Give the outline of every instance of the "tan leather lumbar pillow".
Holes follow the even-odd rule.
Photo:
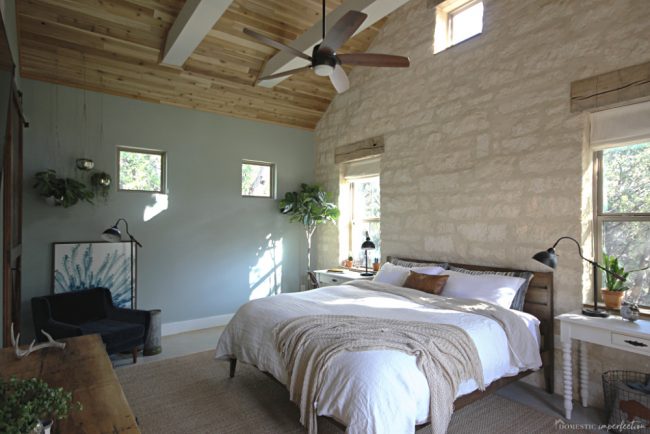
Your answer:
[[[406,287],[437,295],[441,293],[449,277],[448,275],[433,275],[423,274],[411,271],[410,272],[403,286]]]

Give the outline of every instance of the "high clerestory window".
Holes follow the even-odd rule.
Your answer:
[[[266,162],[243,160],[241,168],[241,194],[245,197],[250,197],[273,198],[275,195],[275,164]]]
[[[483,29],[483,14],[484,8],[482,0],[447,0],[439,4],[436,9],[436,24],[434,38],[434,53],[437,53],[481,33]]]
[[[165,193],[166,183],[166,153],[158,150],[118,147],[118,189],[121,191],[137,191],[142,192]]]

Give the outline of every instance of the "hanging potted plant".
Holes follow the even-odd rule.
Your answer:
[[[8,380],[0,379],[0,432],[10,434],[43,433],[49,434],[54,421],[66,418],[71,410],[83,410],[79,402],[72,403],[72,394],[61,388],[52,387],[39,378],[21,379],[13,377]]]
[[[95,196],[99,196],[106,200],[107,200],[110,190],[110,186],[112,182],[111,176],[105,172],[94,172],[90,180]]]
[[[300,192],[287,192],[284,199],[280,200],[280,211],[290,216],[290,221],[301,223],[304,228],[307,240],[307,265],[308,271],[311,271],[311,244],[313,233],[319,225],[329,222],[334,223],[339,216],[340,212],[337,206],[331,200],[331,194],[321,189],[320,185],[310,185],[302,183]]]
[[[624,281],[619,280],[614,276],[608,273],[604,273],[605,279],[605,287],[601,289],[601,291],[606,307],[612,309],[620,309],[623,296],[629,288]],[[624,267],[619,262],[619,260],[616,256],[603,253],[603,266],[609,271],[626,279],[630,273],[646,270],[648,267],[635,270],[625,271]]]
[[[92,200],[94,196],[93,192],[88,189],[86,185],[76,180],[69,178],[59,178],[54,170],[48,170],[36,173],[34,187],[40,195],[45,198],[46,202],[52,205],[67,208],[74,205],[80,201],[85,201],[92,204]]]

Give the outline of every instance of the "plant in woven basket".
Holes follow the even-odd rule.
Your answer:
[[[8,434],[24,434],[30,432],[40,421],[66,418],[71,410],[83,410],[79,402],[72,402],[72,394],[59,387],[52,387],[39,378],[21,379],[13,377],[8,380],[0,379],[0,428],[0,432]]]

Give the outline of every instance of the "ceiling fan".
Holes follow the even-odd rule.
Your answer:
[[[258,81],[269,80],[293,74],[313,68],[316,75],[329,77],[332,84],[338,93],[344,93],[349,87],[349,79],[341,65],[352,65],[382,67],[410,67],[410,61],[408,57],[383,54],[363,53],[337,54],[336,50],[342,46],[355,32],[367,17],[365,13],[354,11],[349,11],[334,24],[326,35],[325,28],[325,0],[323,0],[322,29],[323,39],[321,43],[314,46],[311,57],[297,49],[271,39],[248,28],[243,29],[244,33],[267,45],[292,54],[297,57],[307,60],[311,63],[303,67],[277,73],[258,78]]]

